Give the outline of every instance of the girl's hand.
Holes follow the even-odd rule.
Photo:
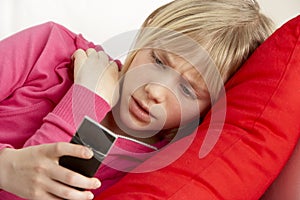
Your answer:
[[[102,51],[97,52],[91,48],[85,51],[81,49],[76,50],[73,55],[74,63],[74,82],[87,88],[94,92],[103,98],[112,107],[115,105],[119,97],[119,87],[118,83],[119,77],[119,72],[117,64],[113,61],[109,61],[109,57]]]
[[[19,150],[6,148],[0,151],[0,189],[2,189],[26,199],[72,199],[76,200],[87,199],[93,199],[93,194],[89,191],[80,191],[75,189],[70,186],[88,189],[95,189],[100,187],[100,181],[95,178],[89,178],[67,169],[59,165],[58,161],[61,156],[66,155],[87,159],[91,158],[93,154],[91,150],[83,146],[67,143],[54,143],[52,144],[46,144],[24,148]]]

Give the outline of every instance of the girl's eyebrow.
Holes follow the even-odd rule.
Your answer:
[[[199,98],[204,98],[209,97],[209,93],[208,89],[206,85],[206,81],[203,78],[201,74],[197,69],[192,66],[192,68],[189,68],[191,69],[185,72],[188,74],[188,71],[191,71],[189,77],[188,75],[185,75],[185,76],[187,80],[193,88],[195,91],[196,96]]]
[[[189,83],[192,87],[193,88],[195,93],[198,98],[203,98],[208,96],[208,92],[207,89],[203,88],[206,86],[201,87],[200,85],[205,85],[205,82],[201,79],[201,81],[197,81],[195,80],[197,76],[189,76],[185,75],[188,74],[188,71],[192,71],[193,69],[197,72],[194,73],[200,73],[192,66],[190,66],[185,68],[188,69],[182,72],[181,73],[181,74],[185,80],[189,82]],[[176,63],[170,54],[164,51],[160,50],[158,50],[158,54],[162,60],[164,64],[174,69],[176,69]],[[184,67],[183,65],[182,67]],[[199,76],[201,77],[201,75]],[[179,73],[179,70],[178,71]]]
[[[174,62],[173,64],[170,58],[169,53],[166,52],[162,50],[156,50],[157,53],[160,59],[162,59],[163,63],[168,66],[172,68],[174,68]]]

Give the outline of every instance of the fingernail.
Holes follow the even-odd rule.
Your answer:
[[[96,180],[94,184],[94,185],[95,188],[99,188],[101,186],[101,182],[98,180]]]
[[[92,157],[93,155],[92,149],[91,151],[89,148],[85,148],[85,156],[88,157]]]
[[[94,197],[93,193],[89,193],[88,199],[89,198],[90,199],[94,199]]]

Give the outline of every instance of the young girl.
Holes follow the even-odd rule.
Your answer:
[[[177,129],[186,128],[205,113],[218,95],[223,85],[229,78],[248,57],[272,32],[272,21],[259,12],[259,6],[255,1],[245,0],[176,0],[155,10],[145,21],[137,37],[133,47],[119,73],[120,64],[109,60],[100,47],[88,42],[80,35],[76,35],[65,28],[54,23],[48,23],[28,29],[0,42],[0,53],[3,55],[0,60],[1,71],[0,118],[0,189],[0,197],[6,199],[89,199],[115,182],[136,165],[122,166],[112,163],[123,156],[115,158],[111,157],[100,168],[94,178],[88,178],[64,168],[58,164],[59,157],[67,155],[87,159],[91,158],[93,153],[87,148],[69,143],[83,117],[87,115],[118,134],[135,138],[149,145],[143,145],[120,137],[117,142],[115,151],[125,150],[130,153],[146,153],[161,147],[175,137]],[[80,191],[73,188],[78,187],[94,191]],[[136,158],[137,163],[145,158]]]

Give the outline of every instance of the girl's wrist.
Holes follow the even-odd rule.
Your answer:
[[[9,148],[4,148],[0,150],[0,190],[3,189],[5,189],[5,179],[4,177],[7,172],[7,165],[9,156],[6,155],[12,150]]]

